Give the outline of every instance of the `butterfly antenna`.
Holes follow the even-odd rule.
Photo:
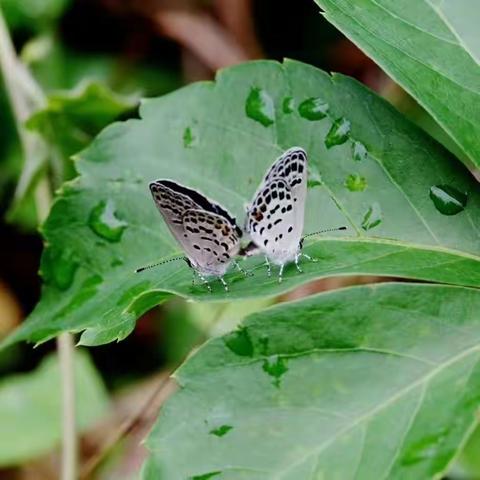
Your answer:
[[[302,240],[308,237],[324,233],[335,231],[347,230],[347,227],[345,226],[341,226],[343,227],[340,227],[328,229],[323,230],[307,234],[308,235],[303,236]]]
[[[135,270],[135,273],[139,273],[145,270],[153,268],[160,265],[168,263],[173,261],[182,260],[186,258],[183,256],[178,256],[170,259],[166,260],[153,264],[142,267],[139,268]]]

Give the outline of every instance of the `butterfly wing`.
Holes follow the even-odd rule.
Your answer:
[[[240,239],[235,227],[227,219],[220,215],[203,210],[195,209],[190,209],[184,212],[182,219],[183,225],[183,237],[185,245],[185,249],[188,256],[199,269],[209,274],[216,275],[223,275],[235,255],[237,255],[240,247]]]
[[[249,210],[246,228],[252,240],[255,244],[269,255],[273,255],[279,251],[289,250],[292,245],[297,246],[299,240],[295,236],[298,232],[295,231],[295,218],[294,203],[292,193],[286,181],[280,178],[274,178],[264,185],[263,189],[259,190]]]
[[[235,231],[237,236],[241,237],[241,231],[237,225],[235,219],[223,208],[219,205],[213,202],[198,192],[170,180],[158,180],[150,183],[149,187],[156,206],[172,234],[185,250],[189,247],[189,243],[185,239],[184,225],[183,218],[186,211],[191,210],[203,210],[222,217],[224,221],[234,226]]]
[[[307,154],[301,147],[293,147],[287,151],[275,161],[266,174],[264,180],[257,191],[247,215],[246,229],[255,244],[269,256],[274,256],[283,251],[287,258],[296,251],[303,231],[305,202],[307,187]]]
[[[188,209],[200,208],[198,204],[192,200],[190,196],[177,190],[174,185],[164,184],[162,180],[158,180],[149,184],[150,190],[155,203],[167,226],[175,238],[182,246],[185,250],[184,230],[183,223],[183,216]]]
[[[305,205],[307,189],[307,155],[304,149],[300,147],[292,147],[285,152],[276,160],[268,171],[263,182],[267,183],[274,178],[280,178],[284,179],[290,188],[294,205],[295,227],[300,230],[300,237],[303,230]]]

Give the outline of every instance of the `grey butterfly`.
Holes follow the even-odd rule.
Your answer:
[[[280,266],[279,281],[281,281],[284,267],[287,263],[295,262],[297,269],[301,272],[299,261],[301,256],[314,260],[302,252],[302,235],[304,224],[305,203],[307,190],[307,153],[300,147],[293,147],[284,152],[273,164],[268,170],[247,211],[245,230],[250,235],[252,242],[244,251],[247,255],[262,252],[265,256],[268,267],[268,274],[271,274],[270,262],[276,265]]]
[[[208,279],[212,277],[219,279],[228,292],[228,287],[223,277],[232,262],[243,272],[243,271],[234,258],[239,252],[242,233],[235,220],[226,209],[213,202],[198,192],[170,180],[161,179],[150,183],[149,187],[155,203],[171,233],[182,247],[186,255],[185,259],[194,272],[207,286],[211,290]],[[142,270],[151,266],[136,270],[142,271]]]

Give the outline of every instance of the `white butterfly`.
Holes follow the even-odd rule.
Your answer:
[[[268,274],[271,274],[270,262],[280,266],[279,281],[281,283],[284,266],[291,262],[295,262],[297,269],[301,272],[299,261],[301,256],[314,260],[302,252],[302,235],[304,224],[305,203],[307,190],[307,153],[300,147],[293,147],[284,152],[273,164],[267,172],[248,209],[245,230],[250,236],[253,243],[246,247],[247,254],[253,254],[260,251],[264,254],[268,267]]]
[[[172,234],[185,251],[187,262],[211,291],[208,281],[208,277],[214,277],[220,280],[228,292],[228,287],[223,277],[232,262],[245,274],[234,258],[239,253],[242,231],[238,226],[234,217],[225,209],[198,192],[170,180],[161,179],[150,183],[149,187],[155,203],[165,222]],[[155,265],[151,265],[137,270],[138,272]]]

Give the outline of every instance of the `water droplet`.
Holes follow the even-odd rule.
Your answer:
[[[268,336],[264,335],[258,339],[261,346],[261,353],[264,355],[266,355],[268,351],[269,345],[269,340]]]
[[[229,425],[222,425],[217,428],[211,430],[209,433],[217,436],[220,437],[224,436],[227,433],[231,430],[233,429],[233,427]]]
[[[275,120],[275,111],[273,99],[270,96],[265,90],[257,87],[252,87],[246,101],[246,112],[247,116],[267,127],[273,124]]]
[[[326,148],[330,148],[334,146],[343,144],[348,140],[350,132],[351,126],[350,121],[343,117],[335,120],[326,136],[325,141]]]
[[[122,235],[128,224],[124,221],[119,219],[116,214],[113,202],[110,199],[108,202],[102,201],[97,204],[91,212],[88,223],[91,229],[99,236],[111,242],[117,242],[121,240]]]
[[[292,113],[294,110],[295,106],[295,102],[293,97],[285,97],[283,100],[282,105],[282,109],[283,113],[288,114]]]
[[[68,289],[73,282],[75,274],[78,268],[79,264],[74,260],[74,256],[72,252],[65,250],[59,250],[49,246],[45,251],[42,257],[41,268],[41,274],[47,284],[53,284],[60,290],[64,291]]]
[[[313,188],[317,186],[321,186],[323,183],[321,176],[316,170],[311,170],[309,167],[308,172],[307,187],[309,188]]]
[[[242,356],[247,356],[251,357],[253,354],[253,345],[247,330],[246,328],[241,328],[224,337],[224,341],[227,347],[236,354]]]
[[[438,211],[445,215],[454,215],[464,210],[467,203],[467,194],[461,192],[455,188],[448,185],[437,185],[430,188],[430,197]]]
[[[361,226],[365,231],[372,229],[379,225],[382,221],[382,212],[380,206],[377,202],[374,202],[368,209],[364,216]]]
[[[204,474],[198,475],[191,477],[190,476],[190,480],[207,480],[221,474],[223,472],[219,471],[213,471],[215,472],[211,472]]]
[[[344,183],[345,187],[349,190],[353,192],[361,192],[365,190],[367,186],[367,183],[366,178],[357,174],[349,174]]]
[[[286,365],[286,360],[281,357],[277,355],[273,355],[265,360],[262,367],[265,372],[274,378],[273,383],[278,389],[280,386],[280,381],[282,376],[288,371],[288,367]]]
[[[183,136],[183,143],[185,148],[190,148],[195,145],[197,141],[197,137],[195,136],[191,127],[187,127],[184,131]]]
[[[323,99],[319,98],[313,98],[313,97],[304,101],[300,104],[298,109],[299,113],[302,117],[307,119],[313,121],[319,120],[325,118],[329,109],[329,105]]]
[[[361,161],[366,159],[368,155],[368,152],[366,148],[361,142],[356,141],[352,143],[352,155],[354,160],[357,161]]]
[[[413,444],[411,446],[405,453],[401,459],[401,465],[412,465],[436,456],[447,435],[447,429],[441,429],[438,433],[426,436]]]
[[[112,268],[123,265],[123,261],[121,259],[117,258],[116,258],[112,260],[110,265],[111,265]]]

